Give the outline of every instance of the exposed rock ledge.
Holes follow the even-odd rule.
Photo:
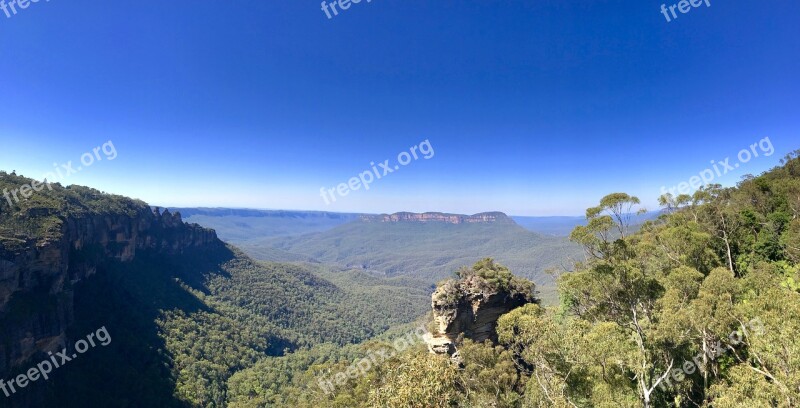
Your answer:
[[[484,259],[470,269],[464,268],[458,272],[459,279],[453,279],[443,282],[432,295],[433,323],[430,334],[426,335],[425,339],[431,353],[455,355],[461,337],[470,339],[476,342],[497,341],[496,327],[498,319],[504,314],[525,304],[538,302],[533,295],[534,287],[533,283],[522,278],[515,277],[503,266],[495,263],[490,259]]]

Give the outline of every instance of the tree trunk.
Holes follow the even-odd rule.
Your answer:
[[[724,215],[721,215],[722,223],[723,228],[722,229],[723,238],[726,248],[728,265],[731,272],[736,276],[733,265],[732,259],[732,255],[729,241],[726,229],[728,228],[726,224]]]

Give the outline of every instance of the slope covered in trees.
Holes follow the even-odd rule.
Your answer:
[[[0,361],[7,363],[13,343],[38,341],[29,328],[43,326],[42,348],[53,349],[44,343],[60,337],[59,324],[64,324],[66,346],[104,326],[112,338],[107,347],[95,348],[50,375],[49,381],[38,381],[8,397],[1,395],[0,406],[161,406],[226,406],[228,380],[234,373],[249,368],[266,357],[275,356],[325,343],[328,350],[370,339],[399,324],[413,320],[426,312],[426,291],[411,292],[375,276],[355,282],[359,275],[346,272],[335,274],[338,284],[320,277],[323,268],[253,261],[236,249],[216,240],[211,232],[205,245],[176,247],[175,239],[187,239],[164,228],[161,235],[139,233],[135,242],[159,242],[130,249],[134,239],[124,234],[158,219],[145,203],[79,186],[62,187],[56,184],[12,206],[4,206],[0,211],[0,289],[9,306],[0,311]],[[14,361],[0,379],[14,378],[48,357],[42,352],[23,361]],[[0,173],[0,188],[15,188],[32,181],[14,174]],[[49,246],[63,247],[63,251],[45,252],[39,257],[16,256]],[[64,278],[38,271],[64,271]],[[57,284],[37,283],[52,275]],[[89,245],[93,237],[106,246]],[[69,315],[70,319],[56,320],[59,315]],[[70,302],[58,303],[52,300],[64,298]],[[175,249],[161,252],[160,247]]]

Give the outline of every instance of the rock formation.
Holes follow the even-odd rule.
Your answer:
[[[431,353],[456,355],[459,340],[462,336],[476,342],[497,341],[496,327],[498,319],[504,314],[525,304],[538,302],[533,295],[534,284],[529,281],[511,275],[507,268],[495,263],[490,258],[479,262],[471,269],[463,269],[458,272],[460,279],[452,279],[440,284],[432,295],[433,325],[431,332],[425,339]]]

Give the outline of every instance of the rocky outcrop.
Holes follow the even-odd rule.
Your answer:
[[[399,212],[401,213],[377,215],[365,215],[361,216],[361,220],[365,222],[390,222],[394,223],[401,222],[438,222],[454,224],[475,223],[513,222],[506,214],[500,212],[482,213],[471,215],[465,215],[438,213],[421,213]]]
[[[433,321],[430,333],[425,339],[431,353],[455,355],[461,338],[471,339],[476,342],[497,341],[497,321],[501,316],[518,307],[537,302],[533,295],[533,283],[515,276],[512,284],[510,279],[498,285],[494,279],[487,279],[476,272],[478,264],[471,270],[463,270],[459,272],[461,279],[448,280],[439,286],[432,296]],[[483,260],[493,267],[498,267],[507,272],[506,268],[495,264],[490,260]]]
[[[54,224],[61,227],[46,237],[38,236],[0,234],[0,375],[39,352],[53,350],[66,344],[65,330],[73,320],[73,285],[94,274],[102,263],[111,261],[126,262],[133,260],[139,251],[153,251],[172,254],[181,252],[189,248],[219,243],[215,231],[182,222],[180,212],[175,214],[141,205],[133,212],[86,213],[76,216],[40,215],[58,218]],[[33,216],[27,213],[22,219]]]

